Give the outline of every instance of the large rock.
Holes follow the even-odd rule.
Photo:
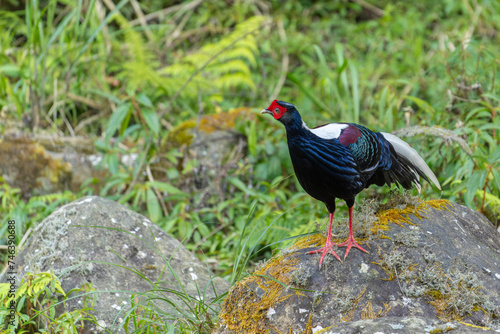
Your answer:
[[[23,198],[27,200],[33,196],[41,195],[66,190],[71,179],[71,166],[60,159],[55,159],[49,155],[43,146],[25,137],[5,137],[0,140],[0,177],[12,187],[20,189],[20,193]]]
[[[63,137],[39,135],[29,135],[12,131],[0,136],[0,176],[12,187],[20,189],[21,196],[26,200],[36,196],[69,190],[76,193],[81,187],[83,183],[90,179],[96,179],[100,180],[110,175],[107,170],[96,168],[103,156],[95,152],[93,140],[87,138],[79,137]],[[123,155],[120,160],[124,163],[133,159],[135,155]],[[87,184],[87,187],[92,187],[98,192],[99,184]]]
[[[212,192],[221,198],[225,196],[222,183],[229,170],[238,168],[238,164],[246,154],[247,146],[246,136],[236,130],[238,121],[254,119],[254,113],[249,112],[249,108],[239,108],[224,112],[205,115],[184,122],[173,128],[163,140],[161,151],[170,152],[174,149],[179,149],[180,155],[173,162],[168,154],[159,160],[160,168],[156,168],[154,175],[156,180],[163,180],[169,178],[166,171],[174,166],[182,175],[178,185],[183,191],[192,192],[203,190],[207,193]],[[198,203],[197,205],[203,206],[207,203]]]
[[[455,333],[483,332],[488,329],[500,329],[500,236],[484,216],[465,207],[442,200],[420,202],[412,199],[391,209],[369,208],[370,204],[362,204],[363,211],[357,215],[355,230],[358,240],[368,248],[369,255],[353,248],[344,262],[340,263],[330,255],[326,257],[322,269],[318,269],[319,255],[306,255],[305,253],[323,244],[326,238],[320,234],[298,239],[293,246],[283,251],[231,288],[220,313],[218,333],[410,333],[443,332],[453,329]],[[342,224],[333,232],[343,234],[337,243],[346,237],[347,226]],[[336,251],[342,258],[345,248]]]
[[[138,294],[138,302],[152,303],[166,314],[171,314],[173,319],[188,308],[184,302],[189,299],[196,307],[196,300],[210,301],[220,294],[227,291],[229,284],[220,278],[213,277],[204,264],[174,238],[168,235],[146,218],[112,201],[96,197],[86,197],[60,208],[38,225],[22,250],[15,259],[18,274],[17,283],[28,272],[53,270],[60,278],[64,292],[79,287],[90,281],[98,292],[96,304],[94,306],[97,323],[111,333],[124,333],[123,322],[126,314],[130,309],[130,297],[132,293]],[[82,298],[77,298],[66,301],[66,309],[60,309],[57,313],[82,307]],[[83,333],[105,332],[103,328],[87,323]]]

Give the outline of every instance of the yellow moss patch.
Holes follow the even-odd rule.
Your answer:
[[[449,210],[448,206],[451,204],[448,200],[441,199],[439,200],[431,200],[422,202],[417,206],[408,205],[403,209],[396,209],[394,208],[386,210],[381,211],[377,213],[378,221],[374,223],[374,228],[373,226],[372,231],[375,235],[378,231],[386,231],[390,229],[390,223],[396,224],[402,226],[405,224],[413,225],[410,218],[410,214],[420,219],[425,218],[424,213],[430,208],[442,210]]]
[[[449,200],[443,199],[437,199],[435,200],[429,200],[425,202],[424,203],[430,207],[440,210],[445,210],[450,211],[449,207],[451,207],[451,203]]]
[[[485,330],[492,330],[488,327],[478,326],[471,324],[460,321],[456,321],[459,323],[469,327],[475,328],[479,328]]]
[[[346,315],[342,317],[342,321],[345,322],[349,322],[353,320],[355,312],[356,309],[358,304],[361,300],[366,291],[366,285],[363,290],[355,297],[352,303],[352,308]]]
[[[290,250],[294,250],[317,246],[318,247],[322,246],[325,243],[326,239],[321,233],[316,233],[316,234],[300,238],[296,240],[294,244],[290,247]]]
[[[290,285],[290,272],[296,269],[296,266],[299,262],[299,258],[290,253],[275,257],[268,261],[265,266],[255,271],[253,275],[247,277],[237,284],[230,290],[222,308],[220,315],[221,323],[225,325],[231,330],[244,333],[268,333],[271,328],[275,331],[279,333],[280,331],[267,322],[265,320],[269,311],[277,305],[292,296],[291,292],[294,291],[297,296],[304,296],[302,292],[295,290],[288,290],[284,287]],[[260,288],[263,292],[262,296],[257,296],[255,291]]]
[[[236,122],[239,118],[253,118],[254,114],[250,112],[250,108],[236,108],[238,109],[233,109],[227,112],[205,115],[200,118],[198,130],[207,133],[211,133],[217,130],[234,130]],[[184,145],[190,145],[194,137],[193,129],[197,127],[198,121],[196,118],[182,123],[169,132],[168,136],[166,137],[167,145],[171,145],[177,147]]]
[[[392,307],[388,304],[383,302],[384,308],[380,310],[375,314],[373,310],[372,301],[368,300],[367,304],[364,307],[361,313],[361,319],[375,319],[386,316]]]

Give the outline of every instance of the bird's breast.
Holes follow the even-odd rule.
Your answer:
[[[363,184],[354,162],[347,149],[341,145],[337,148],[334,142],[317,142],[304,140],[298,141],[292,139],[288,141],[291,159],[297,179],[306,192],[315,198],[324,202],[330,201],[334,198],[352,198],[363,189]]]

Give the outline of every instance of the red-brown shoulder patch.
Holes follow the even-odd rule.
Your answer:
[[[362,134],[359,128],[354,125],[350,124],[347,128],[343,129],[338,139],[340,143],[346,146],[350,144],[356,143],[358,139],[362,136]]]

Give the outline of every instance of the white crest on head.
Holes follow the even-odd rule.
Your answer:
[[[350,124],[336,123],[331,123],[312,129],[310,129],[310,131],[319,137],[325,139],[335,139],[339,137],[343,129],[347,128]]]

